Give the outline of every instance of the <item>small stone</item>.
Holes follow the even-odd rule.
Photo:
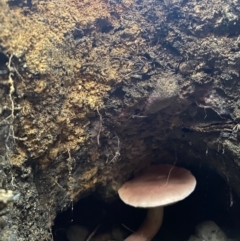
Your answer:
[[[72,225],[72,227],[71,225],[67,231],[66,236],[67,234],[67,239],[70,241],[85,241],[87,238],[89,234],[89,230],[86,228],[82,226],[78,225]]]
[[[228,239],[226,235],[225,234],[215,222],[211,221],[205,221],[196,226],[196,234],[191,236],[188,241],[198,241],[202,240],[207,241],[228,241]]]
[[[199,238],[194,235],[191,235],[189,239],[187,240],[190,241],[201,241]]]

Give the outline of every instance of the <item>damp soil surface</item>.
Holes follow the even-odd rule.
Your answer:
[[[95,195],[105,203],[115,203],[118,198],[117,192],[121,185],[150,164],[166,163],[186,167],[193,171],[203,165],[215,171],[227,184],[228,188],[240,198],[240,78],[240,2],[227,0],[95,0],[63,0],[0,0],[0,179],[0,189],[12,191],[15,198],[6,201],[0,196],[1,209],[0,218],[0,240],[7,241],[52,241],[53,237],[52,228],[57,215],[90,195]],[[222,204],[228,199],[229,191],[223,191],[215,200]],[[176,222],[188,213],[185,206],[183,212],[175,218]],[[169,213],[184,202],[166,209]],[[202,204],[192,205],[198,213]],[[133,227],[135,222],[127,223],[130,217],[122,220]],[[168,218],[166,213],[166,226]]]

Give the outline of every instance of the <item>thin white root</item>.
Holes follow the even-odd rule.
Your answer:
[[[90,241],[91,239],[95,234],[101,225],[101,222],[93,231],[89,236],[86,241]]]
[[[122,224],[123,227],[129,231],[133,233],[136,232],[134,231],[128,227],[126,225]]]

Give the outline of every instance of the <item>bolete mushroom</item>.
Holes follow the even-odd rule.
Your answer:
[[[125,241],[149,241],[156,235],[162,224],[164,210],[164,206],[169,205],[184,199],[194,191],[196,184],[196,179],[191,173],[191,172],[183,168],[165,164],[160,165],[152,165],[137,175],[134,179],[127,182],[117,191],[122,201],[127,204],[135,207],[148,208],[147,215],[144,221],[138,230],[125,239]]]

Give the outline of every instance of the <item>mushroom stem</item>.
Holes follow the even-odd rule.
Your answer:
[[[147,212],[147,215],[144,221],[141,225],[138,230],[125,239],[124,241],[149,241],[156,235],[162,224],[164,211],[164,207],[162,206],[158,206],[160,207],[149,208]]]

